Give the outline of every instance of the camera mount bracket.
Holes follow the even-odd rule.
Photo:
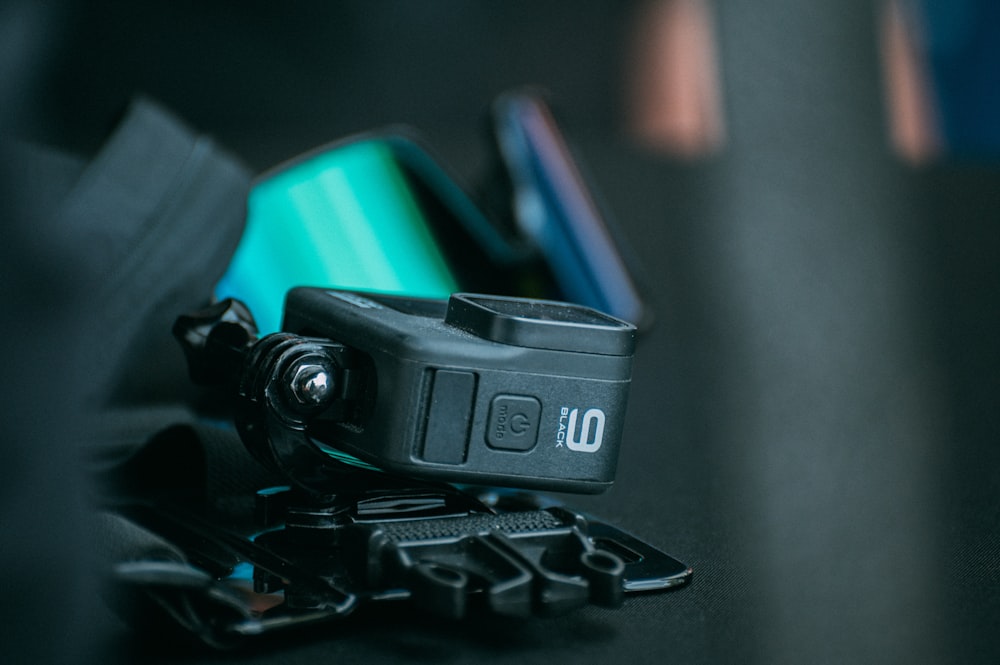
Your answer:
[[[358,407],[358,398],[363,389],[364,375],[355,369],[351,349],[333,341],[281,332],[258,338],[252,315],[241,301],[228,299],[178,318],[173,330],[185,353],[192,379],[199,384],[229,384],[236,387],[235,424],[246,447],[259,462],[288,480],[320,502],[333,500],[335,495],[361,495],[373,486],[385,488],[411,488],[419,483],[410,479],[397,477],[359,463],[346,463],[343,456],[335,457],[320,448],[309,433],[309,425],[318,421],[337,422],[347,420]]]

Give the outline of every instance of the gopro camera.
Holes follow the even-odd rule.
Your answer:
[[[338,389],[343,397],[334,417],[317,416],[309,425],[309,437],[332,457],[347,455],[369,465],[405,476],[459,483],[590,493],[602,492],[613,483],[625,416],[635,342],[635,326],[587,307],[556,301],[455,293],[446,301],[314,288],[295,288],[286,297],[283,331],[309,338],[325,338],[345,347],[335,360],[347,386]]]

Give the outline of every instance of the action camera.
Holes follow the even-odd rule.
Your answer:
[[[306,338],[324,338],[345,347],[334,359],[335,373],[322,373],[319,382],[337,381],[341,402],[329,418],[320,414],[310,422],[309,435],[333,456],[348,455],[374,467],[406,476],[460,483],[592,493],[606,490],[614,479],[625,416],[635,341],[635,326],[587,307],[567,303],[524,298],[456,294],[446,301],[314,288],[295,288],[286,297],[283,330]]]

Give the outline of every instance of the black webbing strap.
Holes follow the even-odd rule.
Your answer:
[[[89,163],[55,216],[55,225],[84,251],[96,285],[89,320],[102,342],[89,351],[84,359],[91,389],[90,400],[100,407],[110,402],[132,404],[175,399],[187,386],[184,365],[169,333],[175,316],[207,301],[218,278],[223,274],[242,232],[251,175],[243,165],[209,138],[197,134],[150,100],[137,99],[96,157]]]
[[[7,622],[12,635],[32,634],[36,626],[70,625],[93,612],[93,557],[108,564],[153,563],[130,574],[164,573],[169,581],[198,586],[198,575],[185,569],[175,545],[118,514],[104,515],[83,499],[93,469],[83,463],[99,453],[104,462],[136,459],[156,432],[191,417],[181,405],[189,387],[183,359],[169,332],[175,316],[207,302],[242,233],[251,174],[238,160],[149,100],[137,100],[92,160],[66,154],[57,148],[3,139],[0,154],[0,214],[6,231],[0,247],[3,303],[4,439],[0,449],[7,478],[0,516],[8,537],[0,559],[19,605],[19,623]],[[50,654],[72,650],[73,640],[63,649],[47,638],[26,642],[28,651]]]

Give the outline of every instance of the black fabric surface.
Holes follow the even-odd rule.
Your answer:
[[[695,162],[676,162],[629,147],[616,137],[617,75],[630,3],[507,3],[506,11],[471,3],[349,3],[321,10],[239,3],[11,3],[3,24],[19,27],[0,46],[12,73],[0,83],[0,122],[14,133],[58,149],[4,160],[2,272],[4,391],[2,566],[8,581],[2,640],[12,662],[189,663],[553,662],[990,663],[1000,662],[1000,466],[998,390],[1000,169],[991,164],[903,168],[887,151],[875,47],[873,2],[717,2],[728,135],[721,153]],[[639,342],[626,432],[615,488],[598,497],[563,497],[677,556],[696,570],[687,589],[630,598],[621,610],[588,609],[544,621],[440,621],[399,607],[355,616],[340,625],[255,642],[231,654],[133,632],[100,601],[83,446],[138,444],[170,424],[189,422],[176,351],[157,329],[173,317],[154,302],[107,300],[109,276],[86,262],[97,250],[51,223],[130,98],[147,91],[194,129],[176,136],[189,149],[205,131],[227,158],[225,186],[242,187],[242,158],[257,169],[355,130],[401,120],[419,126],[472,183],[481,173],[480,109],[508,84],[548,83],[570,122],[590,171],[645,268],[659,321]],[[173,262],[196,273],[172,299],[201,299],[224,266],[181,254]],[[83,395],[102,396],[116,408],[98,428]],[[174,219],[210,228],[211,219]],[[126,249],[114,257],[142,261]]]

